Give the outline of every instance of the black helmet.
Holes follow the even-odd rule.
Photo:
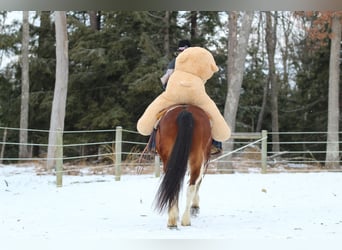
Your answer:
[[[191,44],[189,40],[180,40],[178,44],[178,51],[182,51],[189,47],[191,47]]]

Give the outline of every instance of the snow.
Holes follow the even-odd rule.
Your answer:
[[[54,175],[36,175],[34,167],[0,166],[0,235],[1,249],[51,249],[65,243],[70,249],[72,244],[78,249],[99,249],[100,245],[115,247],[122,243],[125,249],[129,249],[130,244],[142,248],[141,239],[158,239],[153,243],[162,244],[160,239],[191,239],[188,244],[194,241],[199,244],[197,248],[209,249],[205,246],[210,243],[211,250],[215,245],[222,246],[220,239],[232,246],[232,242],[242,243],[252,248],[255,241],[267,242],[279,240],[289,243],[299,240],[311,244],[310,250],[319,245],[312,243],[317,241],[330,242],[342,242],[342,173],[311,173],[243,174],[205,175],[200,191],[201,207],[199,216],[192,219],[192,225],[188,227],[179,226],[177,231],[166,228],[167,214],[159,214],[153,210],[153,200],[160,181],[152,175],[123,175],[120,181],[115,181],[114,176],[106,175],[63,176],[63,187],[56,187]],[[185,192],[183,190],[180,203],[181,213],[184,207]],[[167,241],[163,249],[171,248],[171,242]],[[172,243],[181,244],[178,240]],[[147,245],[151,242],[142,241]],[[196,239],[202,239],[201,244]],[[213,240],[208,243],[205,239]],[[262,249],[267,249],[265,244]]]

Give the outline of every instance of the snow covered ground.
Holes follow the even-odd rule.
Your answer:
[[[192,227],[179,226],[178,230],[169,230],[166,226],[167,214],[159,214],[153,210],[153,201],[160,179],[150,175],[123,175],[120,181],[115,181],[113,176],[63,176],[63,187],[57,189],[54,175],[36,175],[33,167],[0,166],[0,249],[51,249],[61,243],[72,242],[78,250],[95,245],[97,250],[100,243],[107,242],[114,249],[119,240],[136,239],[136,246],[141,245],[139,239],[192,239],[189,244],[196,239],[218,239],[210,244],[210,248],[225,238],[228,244],[235,242],[279,240],[288,242],[292,240],[304,240],[309,243],[319,240],[330,242],[342,242],[342,173],[241,174],[221,175],[205,175],[200,191],[201,201],[201,210],[199,216],[192,219]],[[180,207],[183,212],[185,191],[183,192]],[[306,249],[315,249],[313,245]],[[164,249],[171,245],[166,243]],[[124,249],[128,249],[126,241]],[[199,248],[205,244],[200,243]]]

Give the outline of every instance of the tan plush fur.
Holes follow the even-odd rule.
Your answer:
[[[169,79],[166,90],[155,99],[147,108],[144,113],[137,122],[137,131],[143,135],[150,135],[157,120],[157,114],[162,110],[170,106],[177,104],[193,104],[203,109],[209,115],[212,125],[212,137],[218,141],[223,141],[228,140],[231,134],[231,130],[218,109],[216,105],[207,94],[204,85],[208,79],[210,79],[214,73],[218,71],[218,68],[212,55],[208,50],[200,47],[190,47],[177,56],[175,66],[175,70]]]

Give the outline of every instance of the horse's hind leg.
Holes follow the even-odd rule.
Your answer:
[[[173,229],[173,228],[177,228],[177,222],[179,217],[179,213],[178,202],[174,202],[176,203],[170,207],[168,213],[168,225],[167,223],[168,228]]]
[[[195,169],[192,169],[190,175],[190,182],[187,191],[186,203],[186,207],[181,222],[182,226],[191,226],[191,222],[190,218],[191,216],[191,212],[195,206],[196,208],[197,206],[197,210],[199,210],[199,200],[198,191],[199,185],[201,181],[201,165],[200,163],[200,167]]]
[[[191,215],[192,216],[196,216],[198,215],[200,210],[199,203],[200,199],[199,198],[199,190],[202,179],[202,177],[200,177],[200,179],[197,184],[196,187],[195,193],[192,203],[190,211]]]
[[[191,213],[190,215],[192,201],[195,195],[196,189],[196,185],[189,185],[187,191],[186,203],[186,207],[182,218],[181,225],[184,226],[189,226],[191,225],[191,221],[190,219]]]

